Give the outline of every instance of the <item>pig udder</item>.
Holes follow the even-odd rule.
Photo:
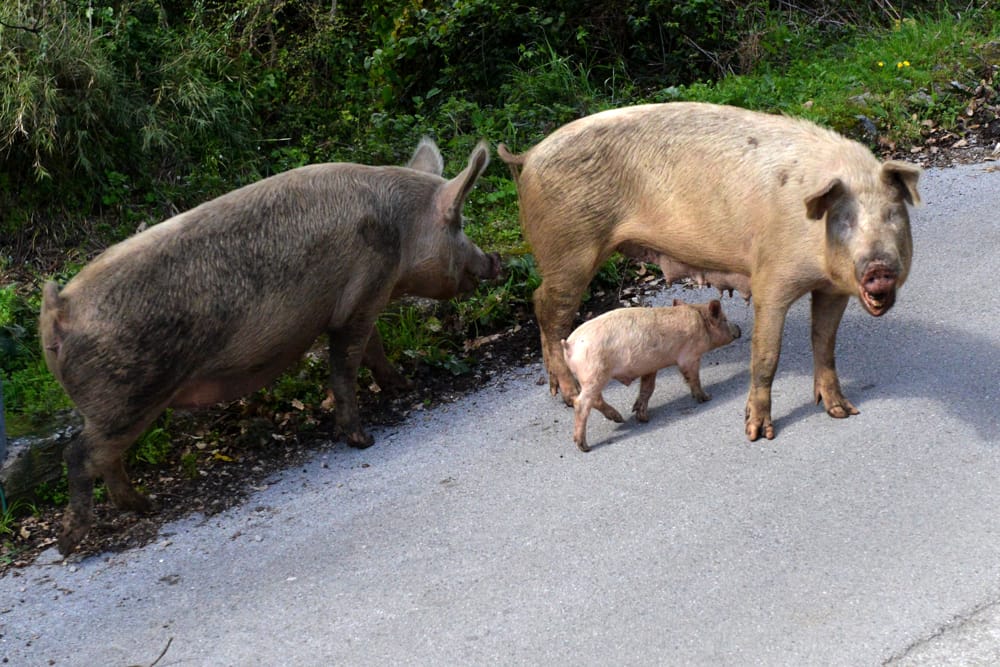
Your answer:
[[[638,261],[657,264],[661,269],[665,282],[669,285],[687,278],[700,287],[716,287],[721,294],[728,292],[731,297],[734,291],[738,291],[745,300],[749,300],[751,296],[749,276],[733,272],[728,272],[702,268],[675,259],[670,256],[647,247],[632,243],[621,244],[619,249],[622,253]]]

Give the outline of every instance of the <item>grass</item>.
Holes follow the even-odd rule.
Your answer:
[[[890,140],[901,144],[919,139],[922,120],[932,119],[945,126],[952,126],[969,99],[952,81],[974,89],[985,65],[983,54],[991,41],[1000,40],[1000,28],[994,26],[986,29],[973,18],[940,17],[904,20],[889,32],[860,36],[851,45],[833,44],[808,57],[789,62],[764,60],[752,74],[727,77],[718,81],[665,89],[653,95],[656,100],[684,99],[726,104],[801,116],[858,138],[860,115],[870,119]],[[770,31],[773,41],[793,40],[785,28]],[[781,45],[771,43],[764,49],[776,52]]]

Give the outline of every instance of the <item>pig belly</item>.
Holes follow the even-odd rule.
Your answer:
[[[204,377],[193,378],[187,382],[174,394],[169,407],[190,409],[205,407],[219,403],[235,400],[266,386],[279,376],[301,355],[290,358],[283,356],[264,365],[255,366],[242,371],[234,369]]]
[[[664,349],[665,347],[646,349],[640,348],[629,357],[625,362],[616,366],[610,375],[614,379],[626,386],[638,378],[652,373],[656,373],[661,369],[677,364],[677,352],[672,349]]]

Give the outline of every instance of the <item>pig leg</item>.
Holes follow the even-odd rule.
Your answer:
[[[696,357],[692,359],[679,359],[678,368],[688,386],[690,387],[691,394],[698,403],[708,402],[712,397],[704,391],[700,382],[700,357]]]
[[[155,417],[154,415],[137,425],[132,425],[123,432],[116,430],[121,435],[109,436],[90,419],[85,420],[84,428],[74,441],[68,445],[64,453],[67,469],[69,505],[64,515],[62,531],[58,539],[58,548],[61,554],[68,555],[79,543],[90,529],[93,521],[93,487],[96,478],[103,478],[112,500],[118,508],[142,513],[150,511],[152,503],[133,488],[124,469],[123,455],[135,440]]]
[[[361,363],[371,371],[374,378],[380,389],[391,392],[398,392],[412,387],[412,383],[400,373],[387,359],[381,338],[377,328],[373,326]]]
[[[849,296],[829,294],[815,290],[812,294],[811,308],[812,316],[812,331],[811,336],[814,360],[814,396],[816,403],[823,401],[825,409],[830,416],[837,418],[845,418],[859,413],[858,409],[843,395],[835,366],[835,346],[838,327],[849,300]]]
[[[640,377],[640,391],[636,401],[632,409],[635,414],[638,421],[644,423],[648,422],[648,403],[655,389],[656,372],[654,372]]]
[[[623,423],[624,419],[620,413],[612,406],[606,402],[601,394],[598,394],[596,398],[593,402],[593,407],[597,409],[609,420],[619,423]]]
[[[788,307],[787,303],[769,304],[766,300],[766,296],[758,295],[764,290],[755,290],[755,321],[751,347],[751,384],[746,405],[745,420],[745,431],[749,440],[754,441],[763,436],[768,439],[773,439],[775,434],[771,416],[771,388],[780,356],[782,333]]]
[[[335,421],[338,432],[344,435],[347,442],[351,447],[366,448],[373,444],[373,438],[361,429],[356,390],[357,374],[364,351],[367,347],[367,339],[373,330],[374,316],[358,318],[344,327],[329,332],[330,384],[336,403]]]
[[[590,448],[586,441],[586,426],[587,422],[594,398],[591,392],[585,391],[578,394],[574,401],[574,442],[582,452],[589,452]]]
[[[577,383],[565,362],[560,341],[569,337],[573,327],[573,321],[582,299],[585,290],[600,264],[600,258],[597,253],[581,251],[563,259],[550,273],[543,272],[542,283],[533,295],[536,317],[540,328],[544,362],[549,374],[550,393],[554,396],[561,391],[565,404],[572,406],[579,391]]]
[[[596,408],[609,420],[621,423],[625,420],[618,411],[604,400],[601,391],[584,386],[574,400],[574,441],[582,452],[589,452],[590,448],[586,442],[586,423],[592,408]]]

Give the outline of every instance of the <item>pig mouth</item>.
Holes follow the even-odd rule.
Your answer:
[[[874,264],[866,270],[860,282],[859,293],[860,301],[867,312],[873,316],[878,317],[883,315],[891,309],[894,304],[896,295],[896,273],[884,265]]]
[[[485,254],[486,264],[484,267],[469,268],[463,273],[459,286],[459,292],[463,294],[473,291],[481,280],[491,280],[497,277],[500,272],[501,263],[499,254],[495,253]]]
[[[876,294],[862,289],[860,291],[860,299],[865,309],[873,316],[878,317],[885,314],[893,306],[895,299],[895,290]]]

